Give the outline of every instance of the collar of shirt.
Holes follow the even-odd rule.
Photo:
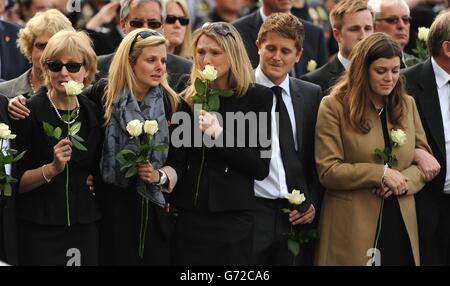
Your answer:
[[[259,84],[270,88],[276,85],[266,76],[262,70],[261,69],[259,64],[258,66],[255,70],[255,82]],[[287,74],[285,78],[283,81],[279,86],[283,89],[284,93],[290,96],[289,80],[289,76]]]
[[[345,69],[346,70],[348,70],[350,63],[350,61],[343,56],[340,52],[340,50],[337,55],[338,59],[341,63]]]
[[[432,65],[435,75],[436,82],[437,86],[439,89],[446,85],[449,82],[450,78],[450,74],[448,73],[438,65],[438,63],[433,59],[435,58],[431,58]]]
[[[264,23],[265,20],[268,16],[265,15],[263,9],[262,5],[260,9],[260,14]]]

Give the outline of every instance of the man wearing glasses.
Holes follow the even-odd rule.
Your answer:
[[[450,108],[450,12],[446,12],[436,18],[431,26],[428,36],[427,44],[430,56],[427,60],[404,71],[408,93],[414,97],[416,102],[428,142],[434,155],[441,167],[440,173],[431,181],[426,184],[423,191],[419,192],[415,197],[416,203],[419,238],[421,265],[450,265]],[[430,158],[416,156],[415,160],[418,166],[426,166],[421,168],[425,175],[430,171],[426,168]]]
[[[166,16],[162,14],[162,3],[158,0],[121,0],[120,5],[120,25],[124,34],[127,34],[131,31],[138,28],[149,28],[157,31],[162,32],[162,19]],[[191,66],[191,62],[180,57],[171,54],[167,54],[167,60],[166,64],[169,84],[174,89],[176,85],[179,89],[178,92],[184,89],[185,85],[179,83],[180,77],[185,74],[190,74]],[[110,54],[98,57],[98,69],[100,78],[107,77],[110,64],[115,53]]]
[[[375,32],[383,32],[388,34],[404,49],[409,41],[409,36],[411,20],[409,7],[405,0],[369,0],[369,5],[375,14],[375,21],[374,26]],[[403,52],[401,64],[401,68],[405,68],[408,61],[415,56],[413,56]]]

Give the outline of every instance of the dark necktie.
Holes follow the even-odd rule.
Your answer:
[[[271,88],[274,92],[276,97],[276,106],[275,111],[278,112],[279,117],[278,126],[278,131],[281,156],[284,168],[288,190],[289,194],[293,189],[297,189],[303,192],[307,192],[306,187],[304,187],[300,179],[301,175],[303,172],[303,168],[300,162],[295,148],[295,144],[291,122],[287,109],[282,98],[282,88],[278,86],[274,86]],[[301,207],[306,207],[307,204],[302,204]]]

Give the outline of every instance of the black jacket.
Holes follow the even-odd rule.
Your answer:
[[[319,85],[322,89],[322,91],[324,96],[329,94],[331,90],[330,88],[336,83],[345,70],[343,66],[336,55],[330,62],[316,70],[310,73],[303,75],[300,79]]]
[[[263,180],[269,173],[270,158],[262,158],[260,151],[270,149],[270,146],[262,146],[258,140],[256,146],[257,147],[204,147],[204,162],[199,187],[198,196],[196,200],[197,186],[202,158],[203,147],[189,147],[173,148],[169,153],[167,165],[174,167],[178,176],[178,182],[173,193],[175,206],[185,210],[198,210],[215,212],[253,209],[255,201],[254,192],[254,180]],[[225,112],[233,113],[240,112],[247,114],[251,112],[261,112],[267,115],[265,122],[259,120],[258,125],[265,124],[268,136],[270,139],[270,114],[272,103],[272,91],[264,86],[256,85],[249,89],[245,95],[241,97],[220,98],[220,107],[219,112],[224,120],[224,134],[218,138],[223,138],[225,143],[232,133],[234,137],[234,146],[236,146],[236,128],[233,134],[226,123]],[[245,136],[244,141],[249,146],[249,140],[257,138],[258,130],[251,130],[246,126]],[[195,134],[193,128],[198,128],[191,116],[191,133]],[[191,138],[191,145],[195,139]]]

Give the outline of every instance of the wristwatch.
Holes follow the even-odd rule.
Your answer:
[[[160,173],[160,178],[158,183],[156,184],[159,185],[166,185],[167,181],[168,183],[168,178],[166,174],[163,170],[158,169],[159,175]]]

